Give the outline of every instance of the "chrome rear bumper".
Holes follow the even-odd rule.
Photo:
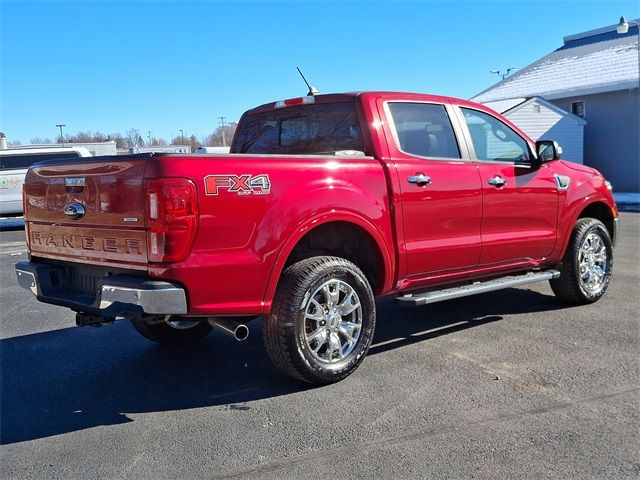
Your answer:
[[[187,313],[186,291],[180,286],[167,282],[151,280],[147,278],[124,275],[105,276],[99,280],[95,294],[74,292],[67,288],[64,268],[58,266],[28,262],[19,262],[16,266],[17,280],[20,286],[32,292],[42,302],[68,307],[77,312],[83,312],[106,317],[113,317],[131,314],[149,314],[182,315]]]

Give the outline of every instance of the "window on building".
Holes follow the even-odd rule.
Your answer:
[[[585,117],[585,108],[584,101],[578,101],[576,102],[572,102],[571,105],[571,111],[573,114],[583,118]]]

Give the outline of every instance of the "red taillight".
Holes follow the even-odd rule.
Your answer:
[[[198,207],[196,187],[193,182],[187,179],[174,178],[156,179],[146,181],[146,212],[148,231],[147,236],[148,256],[149,262],[174,262],[182,260],[189,254],[197,232],[198,222]]]
[[[30,251],[30,228],[29,223],[27,220],[27,196],[23,184],[22,195],[23,215],[25,228],[25,232],[26,240],[27,250]]]

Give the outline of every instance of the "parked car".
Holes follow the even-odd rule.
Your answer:
[[[0,150],[0,215],[19,215],[23,213],[22,194],[22,188],[27,170],[33,164],[44,160],[77,158],[82,157],[90,157],[91,153],[86,148],[78,147],[71,147],[37,148],[26,147]]]
[[[39,163],[30,169],[25,184],[29,261],[16,264],[18,281],[41,301],[74,309],[78,325],[109,323],[119,318],[131,319],[138,333],[159,344],[194,343],[215,327],[241,340],[247,337],[246,321],[261,315],[265,347],[275,366],[289,376],[318,385],[342,380],[359,366],[371,345],[376,324],[375,296],[394,296],[400,304],[413,306],[546,280],[561,300],[584,305],[599,300],[606,290],[612,273],[618,214],[609,184],[595,169],[561,160],[559,145],[551,141],[534,142],[509,121],[480,104],[448,97],[405,93],[367,92],[299,97],[263,105],[245,113],[240,120],[229,155],[135,155]]]

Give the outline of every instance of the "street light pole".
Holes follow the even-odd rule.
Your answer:
[[[222,139],[223,143],[223,147],[226,147],[226,139],[224,127],[225,127],[225,119],[228,117],[221,116],[217,118],[220,119],[219,123],[221,127]]]
[[[60,130],[60,132],[61,146],[64,147],[63,126],[64,127],[66,127],[66,124],[56,124],[56,128],[57,126]]]
[[[640,88],[640,23],[635,21],[630,21],[626,20],[624,16],[621,16],[619,22],[616,29],[618,34],[626,34],[629,29],[629,25],[632,24],[637,27],[638,45],[638,76],[639,90]]]

